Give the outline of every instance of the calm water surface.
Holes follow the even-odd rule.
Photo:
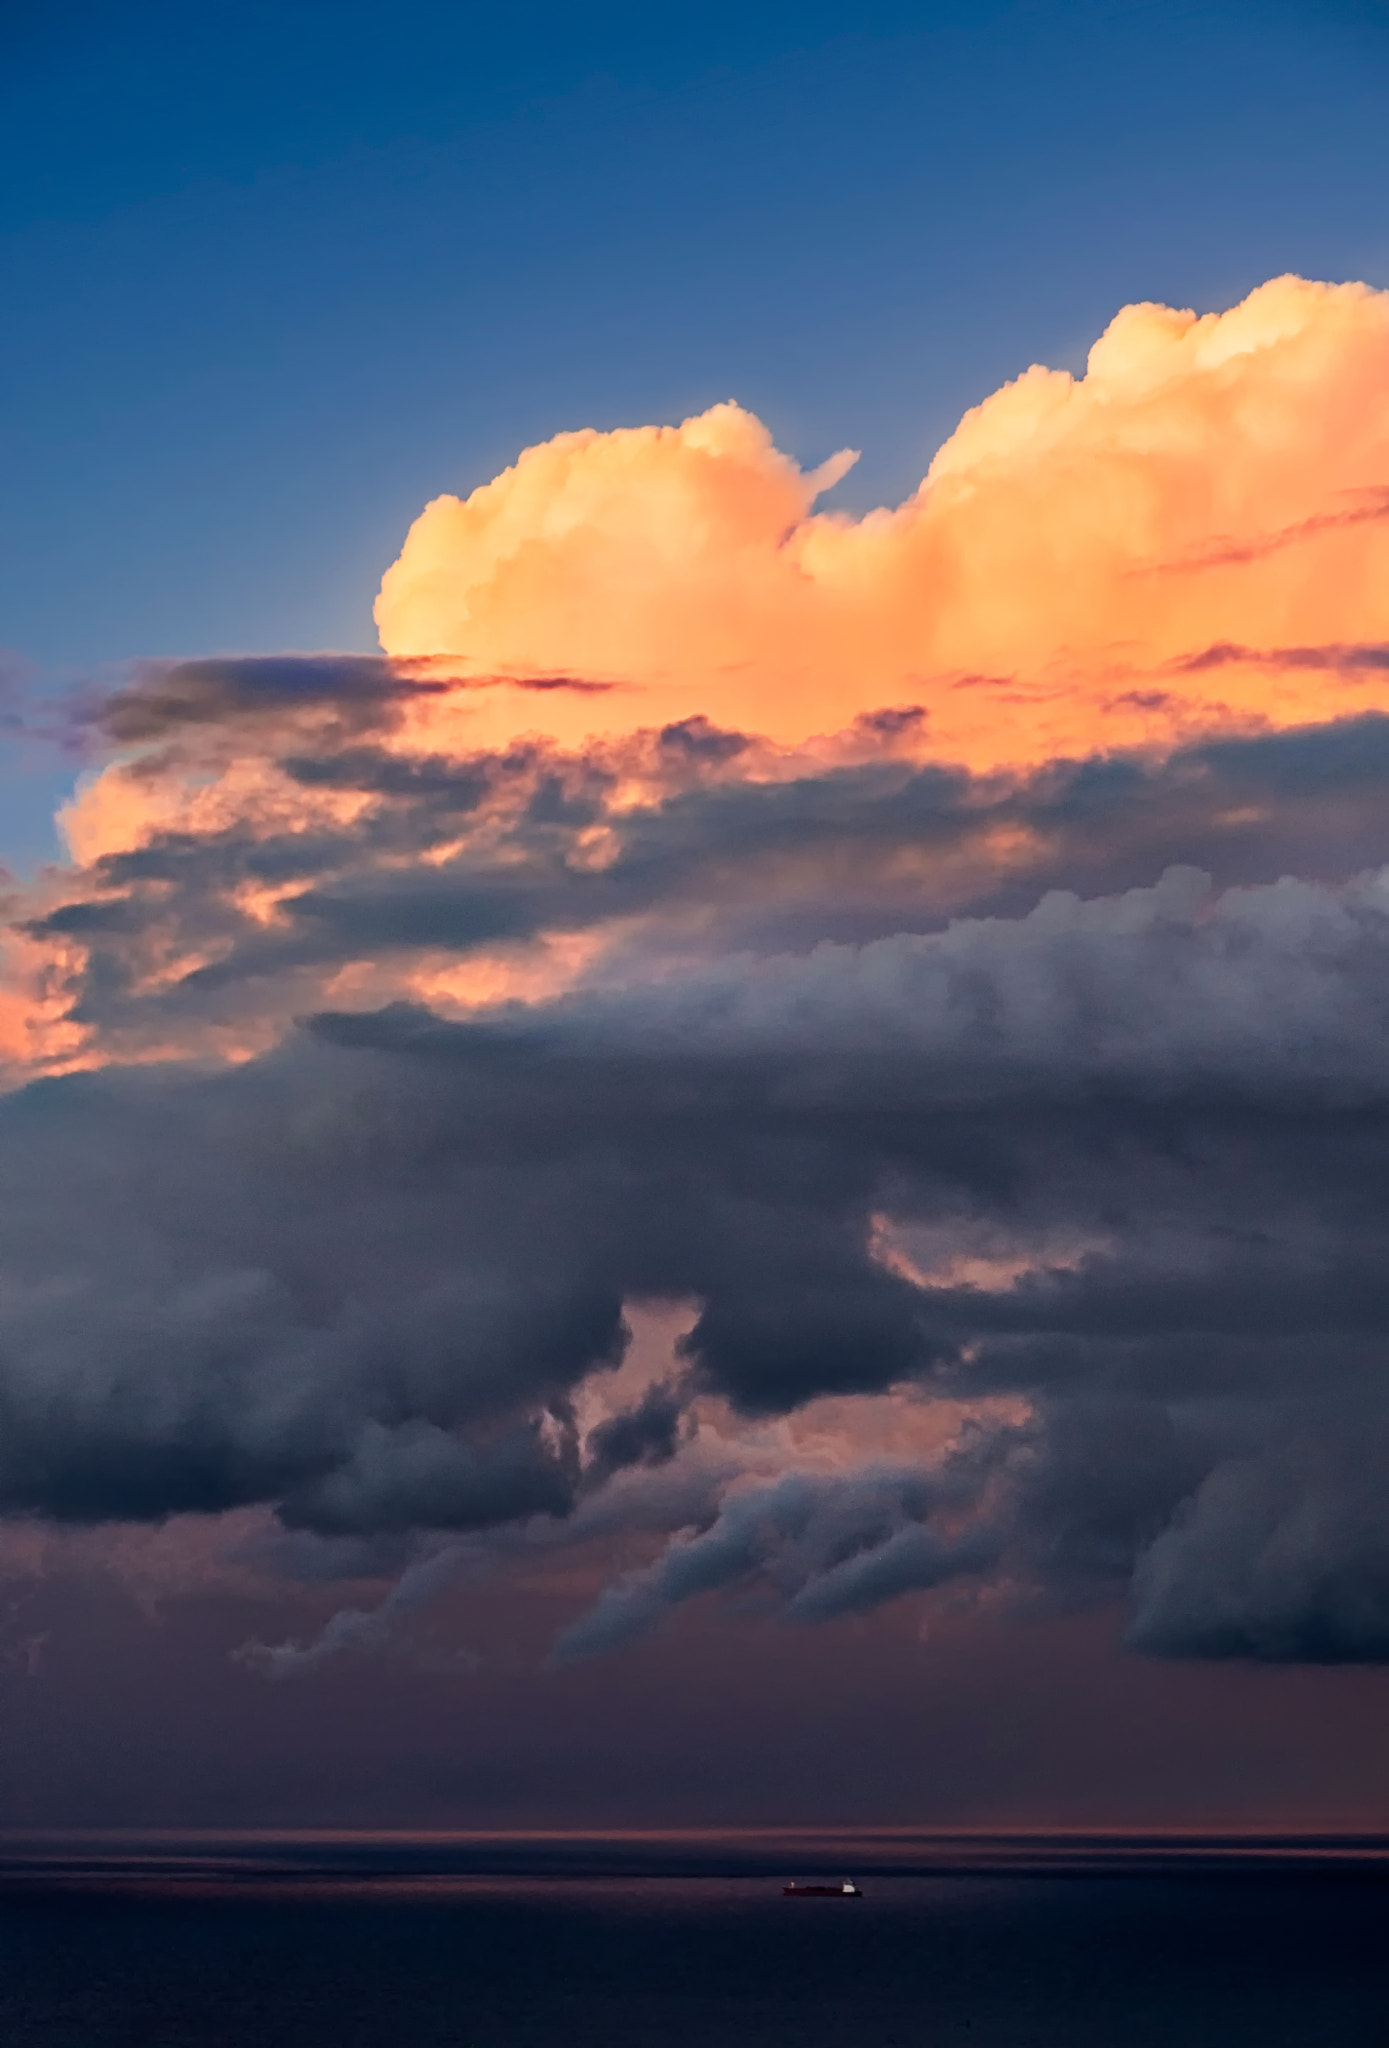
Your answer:
[[[623,2048],[1179,2048],[1389,2048],[1389,1845],[957,1840],[847,1836],[643,1839],[396,1838],[16,1844],[0,1852],[0,2042],[6,2048]],[[866,1897],[845,1902],[783,1899],[786,1876],[858,1876]]]

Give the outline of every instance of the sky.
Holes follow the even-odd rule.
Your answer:
[[[1386,1777],[1389,1106],[1389,12],[1377,4],[617,7],[137,5],[7,14],[0,71],[0,648],[0,1087],[0,1826],[597,1826],[766,1825],[1383,1827]]]

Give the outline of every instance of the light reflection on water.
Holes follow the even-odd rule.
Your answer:
[[[110,1886],[270,1892],[457,1897],[539,1883],[675,1879],[744,1880],[765,1891],[765,1880],[859,1877],[938,1879],[968,1876],[1125,1876],[1389,1872],[1389,1836],[1376,1834],[1045,1832],[783,1829],[623,1832],[314,1831],[0,1834],[0,1888],[43,1886],[102,1889]]]

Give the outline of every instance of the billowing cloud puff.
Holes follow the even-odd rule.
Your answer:
[[[1282,279],[1220,317],[1129,307],[1097,345],[1083,381],[1036,369],[967,417],[907,506],[858,521],[812,508],[843,462],[805,477],[733,406],[673,429],[561,436],[476,493],[429,508],[382,588],[382,654],[152,663],[81,716],[99,765],[66,814],[73,857],[14,902],[14,1083],[0,1113],[0,1512],[76,1525],[255,1512],[275,1520],[278,1569],[404,1576],[380,1607],[348,1607],[322,1637],[246,1652],[274,1676],[377,1650],[452,1576],[565,1550],[583,1562],[564,1658],[630,1642],[699,1594],[749,1599],[789,1621],[824,1621],[895,1597],[1128,1602],[1130,1640],[1155,1653],[1330,1659],[1389,1658],[1389,1545],[1380,1484],[1389,1429],[1389,715],[1389,298]],[[604,1543],[637,1546],[603,1586]]]
[[[1286,277],[1267,284],[1230,312],[1200,317],[1153,304],[1126,307],[1094,347],[1083,379],[1035,366],[967,415],[906,504],[859,519],[810,507],[847,458],[803,477],[753,417],[728,404],[677,427],[559,435],[466,499],[439,497],[418,519],[377,600],[381,644],[396,656],[456,655],[485,673],[590,675],[623,686],[605,701],[556,703],[545,728],[569,739],[635,722],[658,723],[696,713],[795,741],[888,703],[922,703],[934,753],[980,767],[1151,739],[1236,717],[1290,723],[1382,701],[1389,622],[1389,294]],[[534,707],[497,695],[475,713],[479,735],[494,740],[533,724]],[[1226,651],[1217,680],[1201,660],[1217,644]]]

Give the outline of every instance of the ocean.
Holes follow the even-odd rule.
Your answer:
[[[396,1835],[53,1840],[0,1843],[0,2041],[4,2048],[821,2048],[1286,2048],[1389,2048],[1389,1841],[1099,1836],[784,1835],[578,1837]],[[784,1898],[783,1881],[849,1876],[862,1884],[861,1900]]]

